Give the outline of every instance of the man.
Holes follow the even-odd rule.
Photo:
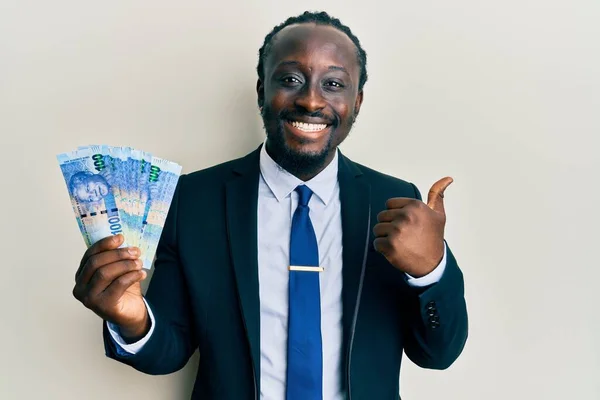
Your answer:
[[[348,134],[361,107],[366,79],[366,54],[350,29],[325,13],[305,13],[278,26],[267,36],[259,54],[257,94],[267,136],[265,143],[245,157],[181,177],[157,251],[155,271],[146,296],[142,296],[139,282],[146,276],[139,263],[138,249],[117,249],[124,239],[116,235],[98,242],[83,255],[73,295],[104,319],[105,354],[148,374],[167,374],[182,368],[197,348],[201,354],[192,399],[399,399],[399,370],[403,353],[423,368],[445,369],[461,354],[467,335],[467,319],[462,274],[444,239],[445,214],[442,194],[452,179],[445,178],[433,185],[425,205],[416,186],[352,162],[336,149]]]

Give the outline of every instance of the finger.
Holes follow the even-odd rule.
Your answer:
[[[107,265],[113,263],[123,260],[133,260],[138,258],[140,254],[140,249],[134,247],[130,248],[123,248],[110,250],[95,254],[93,256],[89,257],[80,274],[76,282],[81,285],[87,285],[97,271]]]
[[[139,259],[133,260],[123,260],[106,265],[96,271],[90,281],[88,288],[89,296],[95,296],[101,293],[116,280],[130,272],[141,271],[143,262]]]
[[[379,223],[391,222],[395,220],[402,220],[406,219],[407,215],[407,211],[404,207],[399,209],[391,209],[382,211],[377,215],[377,219]]]
[[[117,299],[123,296],[126,290],[136,283],[141,281],[146,278],[147,272],[143,269],[129,272],[121,276],[113,281],[104,291],[101,295],[107,297]]]
[[[408,205],[419,201],[419,200],[412,198],[408,198],[399,197],[395,198],[391,198],[386,201],[386,208],[389,209],[397,209],[402,208]]]
[[[434,183],[428,193],[428,198],[427,205],[434,210],[445,214],[444,201],[444,193],[447,188],[454,180],[450,177],[446,177],[441,179]]]
[[[395,231],[396,231],[396,227],[391,223],[387,222],[389,223],[379,223],[374,226],[373,230],[374,236],[378,238],[382,237],[382,238],[386,237]]]
[[[75,279],[77,279],[88,259],[92,256],[99,253],[117,248],[124,242],[124,238],[122,234],[116,234],[118,235],[109,236],[100,240],[88,248],[84,254],[80,263],[80,265],[75,275]]]
[[[391,248],[391,247],[390,243],[388,239],[383,237],[379,237],[379,238],[374,239],[373,244],[374,248],[379,252],[384,255],[388,254]]]

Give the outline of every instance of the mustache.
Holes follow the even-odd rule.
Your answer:
[[[339,126],[340,122],[340,117],[335,113],[331,116],[324,113],[320,111],[316,111],[311,113],[305,112],[298,110],[283,110],[278,114],[278,119],[283,120],[296,120],[304,118],[302,117],[314,118],[318,118],[324,121],[329,125],[335,127]]]

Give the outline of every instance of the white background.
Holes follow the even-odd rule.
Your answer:
[[[2,162],[0,253],[0,399],[188,399],[193,384],[197,354],[183,371],[164,377],[146,376],[104,357],[100,320],[72,297],[73,278],[84,248],[55,155],[84,144],[131,145],[181,163],[185,173],[241,156],[254,149],[264,138],[256,107],[255,91],[257,52],[265,35],[279,22],[306,9],[325,9],[349,25],[361,40],[368,54],[369,80],[360,117],[341,151],[356,161],[416,183],[424,194],[435,180],[450,174],[456,180],[446,192],[447,238],[465,274],[471,334],[462,357],[447,371],[425,371],[405,360],[400,378],[403,398],[461,400],[552,399],[596,400],[600,398],[600,304],[597,294],[599,273],[600,73],[600,4],[597,0],[411,1],[228,1],[0,1],[0,143]]]

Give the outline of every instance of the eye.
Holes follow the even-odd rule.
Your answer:
[[[334,80],[329,80],[325,82],[325,86],[330,89],[339,89],[344,88],[344,84],[338,81]]]
[[[295,76],[286,76],[281,79],[281,82],[285,84],[285,85],[292,86],[299,84],[301,84],[301,82],[299,78]]]

